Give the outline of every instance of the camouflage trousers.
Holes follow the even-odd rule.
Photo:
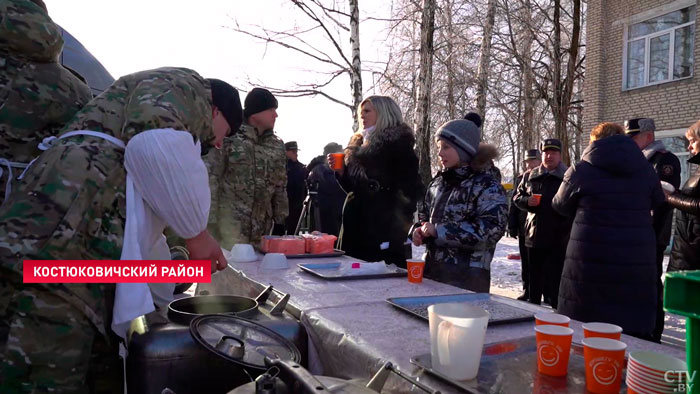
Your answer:
[[[21,284],[15,273],[0,269],[2,280],[0,294],[0,327],[5,331],[0,338],[0,393],[6,394],[25,393],[123,393],[121,364],[114,346],[110,346],[86,316],[52,291],[42,286]]]

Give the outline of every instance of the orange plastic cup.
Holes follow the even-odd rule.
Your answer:
[[[408,281],[412,283],[422,283],[424,267],[425,267],[425,261],[419,260],[407,260]]]
[[[537,205],[539,205],[541,201],[542,195],[543,194],[532,194],[532,198],[533,197],[536,199],[537,203]]]
[[[535,328],[536,333],[538,369],[540,373],[551,376],[563,376],[567,374],[572,338],[574,332],[571,328],[553,325],[537,325]]]
[[[620,341],[607,338],[592,337],[583,339],[586,381],[586,387],[590,392],[598,394],[614,394],[619,393],[622,380],[624,355],[627,345]]]
[[[332,153],[331,155],[334,159],[332,169],[336,170],[337,169],[342,169],[344,164],[344,153]]]
[[[596,337],[607,338],[611,339],[620,340],[622,331],[621,327],[613,324],[605,323],[591,322],[593,323],[586,323],[582,325],[584,332],[584,338]]]
[[[570,318],[564,315],[559,314],[550,312],[543,312],[535,314],[535,325],[555,325],[565,327],[569,327]]]

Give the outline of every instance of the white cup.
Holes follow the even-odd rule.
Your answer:
[[[431,346],[431,359],[433,369],[455,380],[465,380],[474,379],[478,372],[485,335],[490,314],[482,308],[461,303],[447,303],[428,306]]]
[[[257,255],[256,255],[252,245],[248,244],[235,244],[231,250],[231,260],[238,263],[258,261]]]
[[[266,269],[284,269],[288,268],[288,264],[286,256],[282,253],[268,253],[262,258],[261,268]]]

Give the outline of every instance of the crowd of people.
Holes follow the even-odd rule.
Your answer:
[[[507,232],[520,239],[525,291],[521,299],[537,304],[543,301],[576,320],[618,323],[627,333],[658,342],[663,325],[661,274],[663,253],[670,240],[674,207],[678,211],[669,270],[700,269],[700,169],[680,189],[680,162],[655,138],[652,118],[631,119],[623,126],[605,122],[594,129],[581,161],[568,168],[561,161],[562,142],[550,138],[525,153],[525,170],[509,203],[497,165],[498,149],[482,141],[482,118],[474,113],[446,122],[434,133],[441,169],[426,186],[419,175],[414,133],[404,121],[399,105],[389,96],[369,96],[357,108],[361,128],[344,147],[332,142],[307,167],[298,161],[298,142],[283,142],[274,132],[279,102],[269,90],[255,87],[246,96],[242,106],[237,89],[218,79],[205,79],[192,69],[159,68],[123,76],[96,98],[82,79],[55,61],[63,43],[57,26],[51,21],[41,0],[0,0],[0,17],[11,21],[0,23],[0,71],[0,161],[4,191],[0,215],[0,392],[120,392],[122,380],[117,348],[131,319],[166,306],[174,294],[171,284],[31,284],[22,282],[23,260],[122,260],[170,259],[169,245],[181,244],[192,259],[212,260],[212,272],[227,266],[223,251],[238,243],[260,244],[263,234],[297,234],[301,228],[339,235],[337,247],[356,259],[405,266],[413,245],[425,245],[425,277],[477,292],[489,292],[491,264],[498,240]],[[686,132],[693,163],[700,163],[700,121]]]
[[[581,160],[568,169],[561,162],[562,143],[555,139],[545,139],[541,145],[541,162],[535,150],[527,151],[524,162],[525,171],[518,179],[509,214],[509,235],[519,238],[524,288],[524,294],[518,298],[538,305],[543,301],[567,316],[580,321],[601,321],[620,325],[626,334],[657,342],[661,339],[664,323],[662,280],[664,253],[671,240],[672,228],[675,228],[668,271],[700,269],[699,251],[700,227],[693,227],[697,222],[700,204],[697,186],[698,172],[692,175],[680,190],[681,165],[677,157],[666,149],[662,141],[655,139],[655,121],[650,118],[633,118],[621,125],[608,122],[597,125],[591,132],[590,143],[583,153]],[[698,163],[700,126],[700,121],[690,127],[685,134],[691,156],[690,163]],[[674,207],[677,212],[674,226]]]

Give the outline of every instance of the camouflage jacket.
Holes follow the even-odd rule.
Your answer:
[[[283,224],[288,214],[286,163],[286,156],[283,142],[270,130],[263,132],[260,136],[253,126],[244,123],[238,133],[224,140],[223,149],[210,151],[204,159],[209,171],[212,200],[209,221],[209,231],[221,244],[223,248],[230,249],[235,243],[249,243],[258,246],[262,235],[269,234],[273,224]]]
[[[57,62],[64,43],[60,28],[53,22],[43,9],[28,0],[0,0],[0,157],[14,162],[27,163],[40,154],[37,145],[45,137],[56,134],[92,96],[89,87]],[[3,172],[0,184],[3,188],[7,178],[7,169],[3,167]],[[21,173],[22,169],[13,169],[14,178]],[[0,192],[0,203],[4,198],[4,194]]]
[[[426,241],[427,247],[426,263],[463,264],[476,268],[490,269],[490,265],[496,245],[504,233],[507,223],[507,211],[508,205],[505,191],[496,176],[490,160],[496,155],[496,149],[482,143],[471,165],[440,172],[430,184],[419,214],[420,221],[434,223],[438,237]]]
[[[0,208],[0,273],[13,272],[21,276],[23,259],[70,260],[120,259],[126,217],[124,151],[112,143],[97,137],[81,135],[58,140],[56,144],[40,155],[19,183],[7,203]],[[83,130],[99,131],[116,137],[127,143],[130,138],[143,131],[160,128],[171,128],[190,132],[195,137],[207,142],[213,138],[211,93],[208,82],[193,71],[180,68],[162,68],[124,76],[84,107],[62,131]],[[102,331],[110,318],[109,295],[115,286],[100,284],[61,284],[49,286],[61,297],[86,314]]]

